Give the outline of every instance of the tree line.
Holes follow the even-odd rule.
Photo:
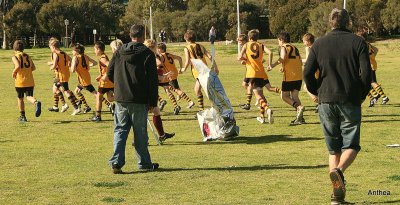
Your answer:
[[[89,43],[93,29],[96,29],[98,36],[115,35],[125,40],[128,36],[130,25],[134,23],[142,23],[149,27],[150,6],[152,10],[152,21],[155,38],[160,30],[166,30],[168,41],[183,41],[183,34],[188,28],[197,31],[199,41],[207,40],[209,30],[213,25],[217,30],[217,40],[236,39],[237,31],[236,0],[123,0],[2,0],[0,7],[2,14],[2,23],[1,28],[5,33],[10,42],[15,38],[23,36],[55,36],[60,38],[65,36],[65,19],[69,19],[68,35],[79,36],[82,43]],[[298,41],[304,33],[311,32],[320,37],[330,30],[328,23],[328,16],[333,7],[342,8],[344,0],[240,0],[240,29],[244,34],[251,29],[258,28],[263,38],[270,38],[283,30],[291,33],[293,40]],[[396,0],[347,0],[347,9],[352,17],[353,29],[363,27],[376,37],[399,34],[400,22],[400,2]],[[149,37],[149,28],[146,33]]]

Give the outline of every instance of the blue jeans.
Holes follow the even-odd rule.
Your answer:
[[[357,152],[361,150],[360,143],[360,136],[361,114],[361,106],[357,106],[347,103],[343,104],[335,103],[321,103],[319,106],[319,113],[322,129],[325,136],[325,140],[328,150],[331,155],[340,153],[344,150],[349,149],[353,149],[357,151]]]
[[[133,128],[134,135],[133,142],[137,157],[138,161],[138,169],[152,169],[152,164],[148,148],[147,118],[147,111],[148,113],[147,105],[144,104],[126,103],[115,102],[115,114],[114,121],[115,125],[114,130],[114,153],[109,161],[110,165],[117,164],[121,169],[125,164],[125,154],[126,142],[131,128]]]

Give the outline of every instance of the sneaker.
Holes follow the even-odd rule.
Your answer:
[[[369,107],[373,107],[377,102],[377,98],[373,97],[370,101]]]
[[[140,168],[140,170],[147,171],[153,171],[159,168],[159,164],[157,163],[152,163],[151,167],[149,168]]]
[[[59,108],[54,106],[47,109],[51,112],[59,112]]]
[[[174,137],[175,133],[164,133],[164,135],[162,136],[160,136],[160,141],[162,142],[166,140],[167,139]]]
[[[62,113],[68,110],[69,107],[68,104],[64,104],[61,109],[61,111]]]
[[[160,103],[159,108],[161,112],[167,103],[167,101],[166,100],[162,100]]]
[[[123,172],[121,168],[117,163],[113,163],[112,165],[112,169],[114,174],[123,174]]]
[[[330,171],[332,172],[329,173],[330,177],[333,187],[333,196],[338,199],[343,200],[344,200],[346,192],[344,181],[344,176],[341,170],[337,168],[334,169]]]
[[[91,118],[91,121],[96,122],[98,122],[102,121],[101,117],[99,116],[93,116],[95,117]]]
[[[389,98],[387,96],[382,99],[382,103],[380,104],[384,105],[388,103],[389,102]]]
[[[87,113],[91,111],[91,108],[88,106],[87,106],[83,109],[83,113]]]
[[[302,116],[301,118],[296,118],[295,120],[291,121],[290,125],[294,126],[292,125],[298,125],[305,124],[305,120]]]
[[[41,115],[41,102],[40,101],[36,101],[35,106],[35,116],[38,117]]]
[[[18,120],[20,122],[27,122],[27,120],[26,116],[20,116]]]
[[[268,107],[266,114],[267,112],[267,121],[269,124],[273,124],[274,122],[273,115],[273,111],[269,108]]]
[[[340,199],[342,198],[337,197],[332,194],[331,197],[331,205],[339,205],[343,203],[344,201],[344,199]]]
[[[177,102],[178,101],[181,99],[180,95],[177,95],[176,98]]]
[[[246,110],[250,110],[250,104],[243,104],[239,105],[242,109]]]
[[[174,115],[178,115],[181,109],[181,107],[180,106],[176,106],[174,109],[174,113],[173,111]]]
[[[81,111],[79,107],[76,109],[74,109],[73,113],[70,115],[76,115],[80,113]]]
[[[265,118],[259,116],[259,117],[256,118],[256,120],[262,124],[265,124],[266,123]]]
[[[189,109],[190,109],[196,104],[192,101],[190,101],[187,107]]]

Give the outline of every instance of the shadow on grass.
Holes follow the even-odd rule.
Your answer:
[[[80,122],[78,123],[83,122],[98,123],[108,122],[112,122],[115,121],[111,119],[109,120],[103,120],[100,122],[94,122],[89,119],[85,120],[68,120],[56,121],[52,123],[55,124],[64,124],[75,123]]]
[[[15,142],[13,140],[0,140],[0,143],[6,143]]]
[[[373,123],[388,122],[396,122],[400,121],[400,119],[396,120],[392,119],[388,119],[384,120],[362,120],[362,123]]]
[[[371,204],[396,204],[400,203],[400,199],[396,200],[383,201],[371,202],[364,202],[362,203]]]
[[[242,166],[220,167],[209,167],[187,168],[160,168],[155,171],[156,172],[166,172],[185,171],[249,171],[282,170],[296,170],[313,169],[317,169],[329,167],[326,165],[298,165],[300,166],[292,165],[281,164],[277,164],[275,165],[270,165],[248,166]],[[131,172],[125,172],[122,174],[131,174],[142,173],[146,173],[146,171],[133,171]]]
[[[163,146],[184,145],[211,145],[232,144],[243,144],[241,143],[250,144],[261,144],[279,142],[298,142],[302,141],[319,140],[323,140],[323,138],[311,137],[293,137],[286,135],[266,135],[264,136],[240,136],[228,141],[218,141],[196,142],[173,142],[173,144],[163,144]]]

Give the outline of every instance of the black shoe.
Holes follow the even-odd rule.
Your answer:
[[[18,122],[27,122],[27,120],[26,116],[20,116],[18,120],[20,121]]]
[[[167,103],[167,101],[166,100],[162,100],[160,103],[159,108],[161,112]]]
[[[246,110],[250,110],[250,106],[251,108],[250,104],[240,104],[242,105],[238,105],[243,109]]]
[[[35,106],[35,116],[38,117],[41,115],[41,102],[40,101],[36,101]]]
[[[54,107],[54,106],[47,109],[51,112],[59,112],[59,108],[58,107]]]
[[[162,136],[160,136],[160,141],[162,142],[166,140],[167,139],[174,137],[175,133],[164,133],[164,135]]]
[[[338,199],[344,201],[346,192],[344,176],[341,170],[337,168],[334,169],[330,171],[332,172],[329,173],[330,177],[333,187],[333,196]]]
[[[95,117],[91,118],[91,121],[96,122],[98,122],[102,121],[101,117],[99,116],[93,116]]]
[[[182,107],[178,106],[174,108],[174,113],[173,111],[174,115],[178,115],[181,109],[181,108]]]
[[[123,172],[121,168],[117,163],[113,163],[112,165],[112,169],[114,174],[123,174]]]
[[[113,117],[115,113],[115,105],[113,102],[110,106],[110,108],[109,108],[112,115]]]
[[[87,106],[83,109],[83,113],[87,113],[91,111],[91,108],[88,106]]]
[[[154,163],[153,162],[151,171],[153,171],[159,168],[159,164],[158,163]]]

